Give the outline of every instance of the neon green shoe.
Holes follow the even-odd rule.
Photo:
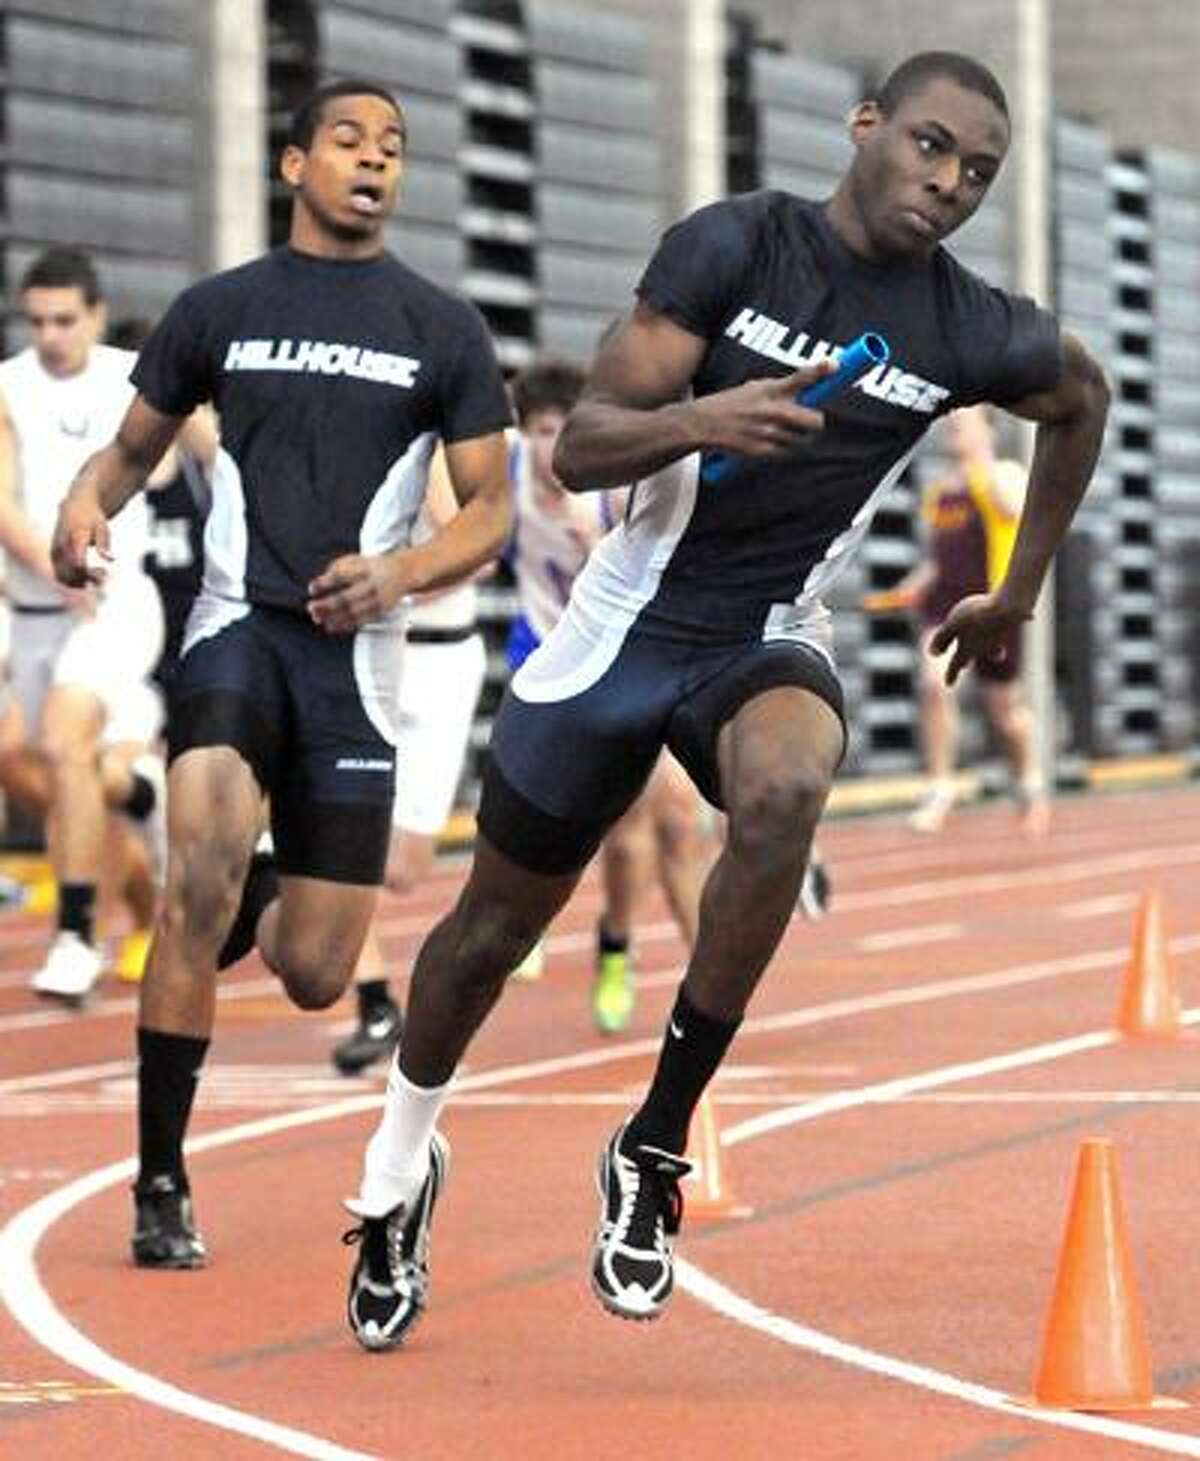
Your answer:
[[[630,1024],[635,1002],[635,978],[632,960],[628,952],[609,952],[598,956],[597,971],[592,990],[592,1010],[597,1029],[603,1034],[614,1034],[622,1031]]]

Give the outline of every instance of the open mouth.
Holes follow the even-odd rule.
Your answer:
[[[382,212],[383,204],[383,192],[381,188],[371,184],[356,184],[351,192],[350,199],[353,210],[359,213],[370,216],[376,215]]]

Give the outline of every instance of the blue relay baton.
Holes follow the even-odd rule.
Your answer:
[[[867,331],[839,351],[837,368],[834,372],[818,380],[797,395],[797,402],[807,407],[818,407],[848,388],[870,370],[887,362],[890,356],[890,348],[884,337],[875,332]],[[736,459],[723,453],[716,453],[705,458],[701,471],[702,480],[709,483],[722,480],[732,468]]]

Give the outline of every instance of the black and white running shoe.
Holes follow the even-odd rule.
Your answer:
[[[140,1267],[181,1270],[202,1268],[208,1259],[203,1239],[197,1230],[189,1194],[177,1180],[169,1175],[160,1175],[134,1188],[135,1226],[131,1246],[134,1263]]]
[[[390,999],[359,1019],[354,1031],[334,1047],[331,1056],[334,1065],[343,1075],[355,1075],[392,1053],[400,1039],[403,1025],[402,1013],[398,1005]]]
[[[678,1182],[691,1171],[691,1163],[679,1155],[644,1144],[625,1151],[623,1144],[626,1128],[623,1124],[600,1153],[597,1166],[597,1184],[601,1198],[600,1221],[594,1245],[591,1275],[592,1289],[605,1309],[619,1317],[642,1321],[655,1318],[666,1305],[673,1288],[673,1245],[682,1219],[683,1201]]]
[[[350,1280],[347,1308],[350,1326],[360,1344],[369,1351],[381,1351],[399,1347],[425,1310],[430,1284],[428,1263],[432,1212],[449,1170],[449,1145],[438,1132],[431,1141],[429,1172],[410,1211],[401,1205],[380,1218],[362,1217],[360,1225],[343,1234],[343,1242],[360,1248]]]

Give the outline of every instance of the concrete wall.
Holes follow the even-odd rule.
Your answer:
[[[1102,125],[1118,147],[1159,145],[1194,150],[1200,143],[1200,90],[1196,83],[1200,62],[1200,6],[1192,0],[1144,0],[1123,4],[1105,4],[1090,0],[1052,0],[1051,13],[1054,41],[1056,102],[1059,112]]]

